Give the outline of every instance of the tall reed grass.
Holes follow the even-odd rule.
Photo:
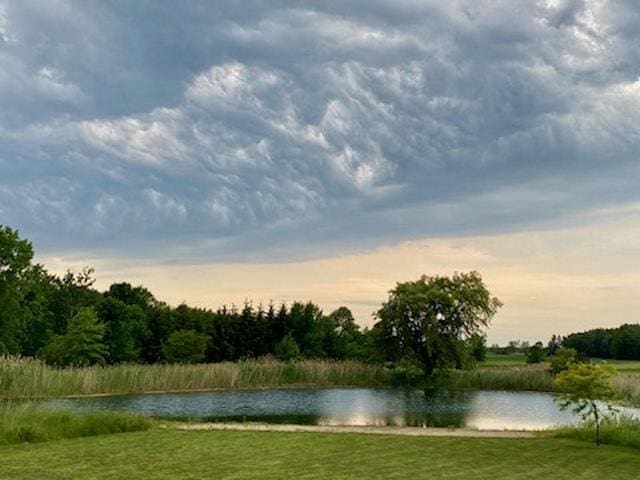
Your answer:
[[[30,403],[18,404],[6,404],[0,405],[0,445],[20,443],[33,443],[59,439],[148,430],[155,424],[151,419],[136,414],[121,412],[96,412],[85,414],[75,414],[64,411],[51,411]]]
[[[316,386],[384,386],[388,384],[388,371],[383,368],[350,361],[342,362],[318,360],[310,360],[288,363],[271,360],[259,360],[234,363],[229,362],[210,364],[157,364],[147,365],[127,364],[111,366],[75,367],[60,369],[51,367],[38,360],[24,358],[0,357],[0,398],[24,398],[25,399],[77,395],[114,394],[173,391],[272,387],[293,385]]]
[[[193,365],[177,364],[155,364],[149,365],[127,364],[111,366],[77,367],[61,369],[51,367],[38,360],[12,357],[0,357],[0,399],[28,399],[80,395],[118,394],[155,392],[295,386],[325,387],[338,386],[382,387],[392,385],[393,375],[391,371],[381,366],[369,365],[350,361],[306,360],[295,362],[282,362],[271,359]],[[471,370],[456,370],[425,386],[458,389],[474,389],[520,391],[557,391],[550,373],[539,367],[509,367]],[[640,406],[640,374],[620,374],[613,379],[613,385],[622,400],[629,405]]]
[[[544,369],[532,367],[512,367],[510,368],[498,368],[452,371],[449,376],[440,380],[436,386],[457,389],[473,389],[492,390],[527,391],[560,392],[554,383],[552,375]],[[615,376],[610,382],[617,394],[617,400],[626,405],[640,408],[640,374],[632,373],[623,373]]]
[[[451,371],[447,376],[437,381],[435,386],[456,389],[504,390],[511,391],[535,391],[552,392],[557,391],[551,374],[545,370],[525,367],[517,367],[499,369],[499,368]]]
[[[611,384],[618,394],[621,400],[622,400],[627,404],[633,406],[640,407],[640,374],[636,373],[626,374],[620,374],[613,378]]]

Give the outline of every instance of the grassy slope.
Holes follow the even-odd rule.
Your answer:
[[[637,451],[609,446],[595,447],[587,443],[550,438],[528,439],[478,439],[380,436],[376,435],[261,432],[182,432],[169,429],[15,446],[0,447],[0,479],[36,479],[185,479],[189,478],[278,479],[284,478],[315,479],[337,478],[346,479],[487,479],[591,479],[628,480],[636,477],[640,469],[640,456]]]

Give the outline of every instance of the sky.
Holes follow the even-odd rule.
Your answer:
[[[631,0],[454,0],[242,1],[0,0],[0,224],[12,226],[34,242],[39,261],[54,273],[93,265],[100,289],[115,281],[142,283],[164,301],[213,307],[231,303],[312,300],[328,311],[342,304],[351,307],[361,325],[372,325],[374,312],[397,281],[477,269],[504,305],[487,334],[490,342],[546,339],[552,334],[639,321],[640,293],[640,4]]]

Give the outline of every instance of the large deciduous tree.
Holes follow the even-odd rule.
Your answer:
[[[40,265],[32,264],[34,252],[30,242],[21,238],[16,230],[0,225],[0,353],[21,354],[34,355],[47,343],[51,335],[52,316],[49,311],[48,304],[52,290],[52,279]]]
[[[457,273],[450,277],[440,276],[431,277],[423,276],[418,281],[399,283],[391,292],[388,300],[377,313],[378,322],[373,328],[377,331],[375,337],[379,348],[385,355],[387,360],[398,361],[408,359],[417,363],[422,369],[425,376],[431,376],[434,372],[460,366],[470,356],[470,340],[487,326],[501,304],[499,300],[492,296],[477,272]]]
[[[137,304],[129,305],[111,296],[107,296],[101,303],[98,309],[98,315],[101,321],[106,326],[104,341],[108,351],[108,363],[133,362],[138,361],[142,345],[146,332],[146,319],[145,312]]]

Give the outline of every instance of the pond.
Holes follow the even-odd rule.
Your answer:
[[[571,412],[561,411],[551,394],[532,392],[449,390],[426,390],[343,388],[323,389],[276,389],[154,394],[56,399],[44,402],[48,406],[79,411],[110,410],[126,410],[164,418],[187,418],[211,421],[257,421],[262,422],[341,426],[390,426],[463,427],[481,429],[534,430],[572,423],[578,420]],[[640,418],[640,409],[623,409],[626,413]]]

